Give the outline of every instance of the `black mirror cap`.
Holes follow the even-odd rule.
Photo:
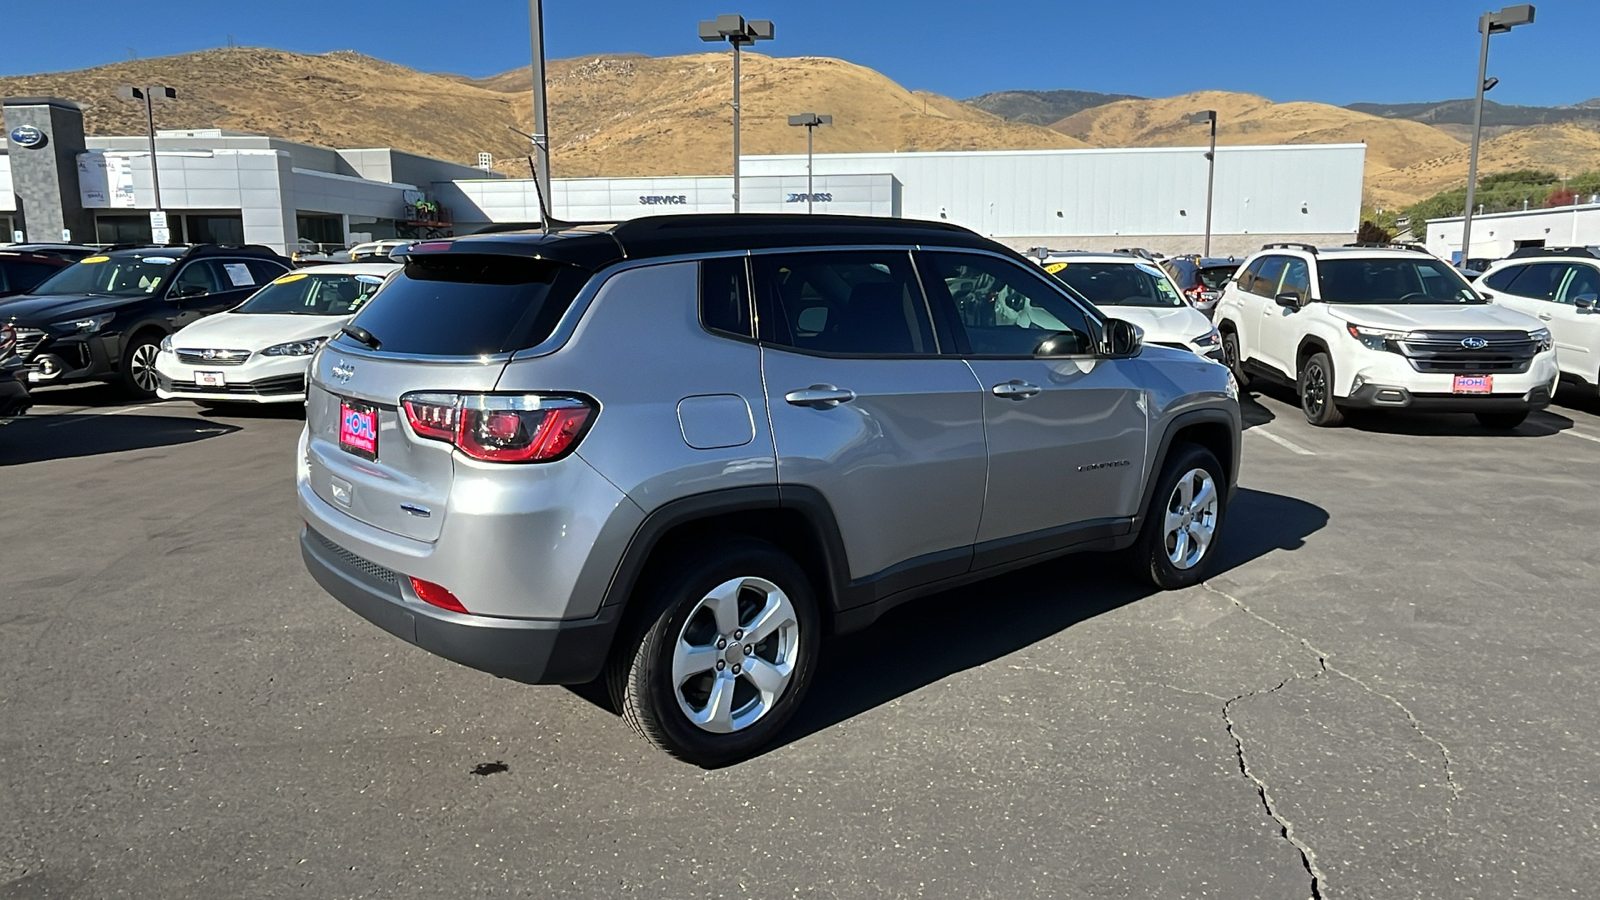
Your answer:
[[[1600,306],[1600,296],[1593,293],[1585,293],[1574,296],[1574,304],[1577,309],[1593,310]]]
[[[1298,294],[1285,292],[1275,296],[1275,302],[1281,307],[1292,309],[1298,309],[1303,305]]]
[[[1127,321],[1109,318],[1106,322],[1106,355],[1111,358],[1130,358],[1138,356],[1142,351],[1144,340],[1144,334],[1141,328]]]
[[[1485,291],[1480,291],[1478,294],[1479,298],[1487,302],[1493,302],[1493,295]]]

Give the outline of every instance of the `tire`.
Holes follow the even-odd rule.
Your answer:
[[[799,707],[814,674],[821,635],[814,591],[804,571],[787,555],[767,542],[736,536],[677,562],[634,597],[645,612],[629,639],[619,643],[608,666],[607,681],[614,703],[632,728],[654,746],[686,762],[708,768],[725,765],[750,756],[771,741]],[[763,609],[770,612],[771,630],[760,643],[751,644],[742,631],[760,621]],[[772,696],[756,686],[751,658],[758,658]]]
[[[1232,372],[1241,391],[1247,389],[1250,383],[1250,377],[1245,371],[1240,353],[1237,332],[1229,330],[1222,335],[1224,363]]]
[[[150,399],[155,397],[156,381],[155,362],[159,349],[160,337],[144,334],[135,337],[133,341],[123,348],[120,366],[120,382],[125,394],[135,399]]]
[[[1221,464],[1209,450],[1193,444],[1176,444],[1162,469],[1138,538],[1132,550],[1136,573],[1163,591],[1190,587],[1204,580],[1214,558],[1226,515],[1226,481]]]
[[[1512,430],[1520,426],[1527,418],[1529,414],[1526,410],[1513,412],[1479,412],[1475,414],[1479,422],[1483,427],[1496,430]]]
[[[1303,362],[1297,383],[1302,411],[1310,424],[1319,427],[1337,427],[1344,424],[1345,416],[1335,401],[1333,390],[1334,369],[1325,351],[1312,354]]]

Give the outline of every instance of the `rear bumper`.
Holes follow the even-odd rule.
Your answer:
[[[1483,395],[1431,393],[1414,393],[1404,387],[1374,384],[1366,384],[1346,398],[1340,398],[1339,406],[1360,409],[1404,409],[1429,412],[1457,412],[1461,413],[1535,411],[1547,407],[1552,400],[1548,386],[1536,387],[1523,394],[1489,394]]]
[[[306,526],[300,536],[302,556],[311,575],[330,594],[359,615],[388,632],[438,656],[501,677],[533,684],[576,684],[594,680],[601,672],[619,621],[622,606],[603,607],[594,618],[582,620],[522,620],[458,614],[430,606],[415,597],[405,576],[356,556]]]

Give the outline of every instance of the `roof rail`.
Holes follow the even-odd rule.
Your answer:
[[[1275,242],[1262,245],[1262,250],[1277,249],[1293,249],[1302,250],[1313,255],[1318,255],[1318,248],[1310,244],[1301,242]]]
[[[268,247],[258,244],[232,245],[208,243],[191,245],[188,249],[186,254],[191,258],[220,255],[239,256],[257,256],[271,258],[280,258],[280,254]]]
[[[1576,257],[1581,258],[1599,258],[1587,246],[1547,246],[1545,247],[1525,247],[1514,250],[1507,258],[1523,258],[1543,256]]]
[[[1395,249],[1426,253],[1428,252],[1425,246],[1419,242],[1389,241],[1387,242],[1357,242],[1344,244],[1343,246],[1349,248],[1382,249]]]
[[[1141,247],[1130,247],[1128,248],[1118,248],[1112,251],[1113,253],[1124,254],[1144,259],[1150,261],[1154,261],[1161,257],[1149,250]]]

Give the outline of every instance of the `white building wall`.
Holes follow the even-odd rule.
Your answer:
[[[950,221],[994,237],[1157,236],[1204,234],[1207,172],[1206,148],[1136,148],[1032,151],[828,154],[815,156],[815,171],[824,176],[868,172],[890,172],[903,186],[903,216]],[[1359,224],[1364,144],[1218,147],[1213,235],[1353,234]],[[745,157],[743,164],[750,176],[804,174],[805,155]]]
[[[1583,204],[1557,208],[1478,215],[1473,217],[1472,248],[1469,258],[1500,259],[1522,246],[1600,246],[1600,204]],[[1464,219],[1454,217],[1428,221],[1423,240],[1429,251],[1442,259],[1460,261]]]
[[[0,212],[10,212],[16,210],[16,200],[8,155],[0,153]],[[0,235],[0,241],[9,241],[11,236],[8,234]]]

